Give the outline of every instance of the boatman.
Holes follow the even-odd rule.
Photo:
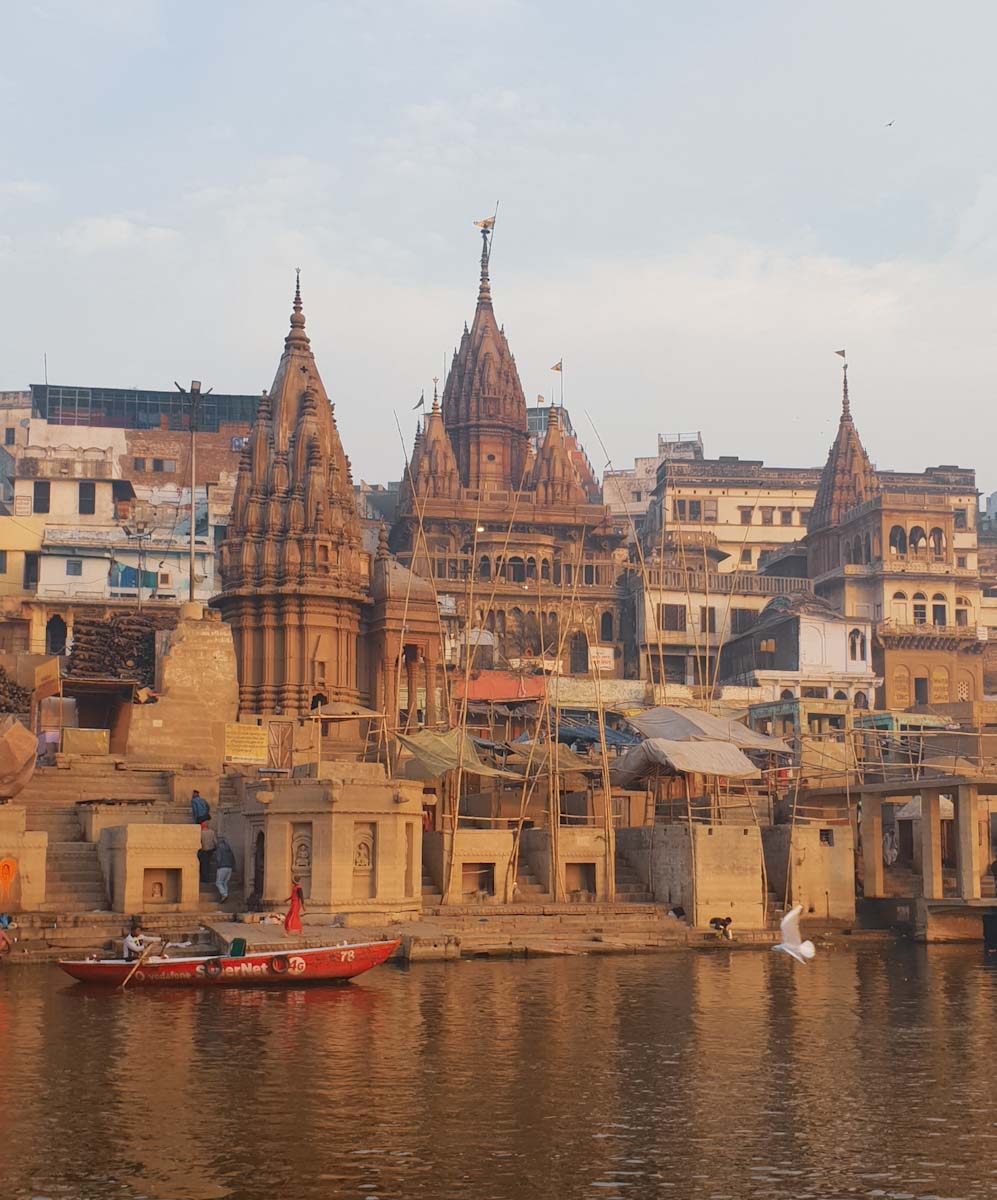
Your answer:
[[[158,941],[162,942],[162,938],[147,938],[143,933],[140,925],[136,923],[131,928],[130,934],[125,937],[123,944],[125,961],[131,962],[140,957],[148,947]]]

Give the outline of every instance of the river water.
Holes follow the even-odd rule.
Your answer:
[[[71,982],[55,968],[0,968],[0,1193],[5,1199],[312,1200],[321,1197],[569,1200],[575,1197],[775,1198],[836,1197],[997,1197],[997,978],[979,948],[892,946],[823,952],[805,967],[767,952],[690,952],[641,957],[484,961],[380,969],[346,987],[285,991],[97,991]]]

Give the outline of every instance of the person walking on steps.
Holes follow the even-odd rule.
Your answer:
[[[215,832],[205,820],[201,825],[200,840],[201,846],[197,853],[200,867],[199,876],[201,883],[211,883],[211,861],[217,847],[218,840]]]
[[[304,912],[303,903],[303,891],[298,877],[292,877],[292,887],[291,894],[286,902],[290,905],[284,921],[285,934],[295,934],[299,935],[303,932],[301,916]]]
[[[211,816],[210,804],[202,797],[197,789],[194,789],[191,799],[191,816],[192,822],[200,825],[210,820]]]
[[[221,904],[229,899],[229,884],[235,864],[235,858],[231,847],[225,836],[218,837],[215,855],[215,884]]]

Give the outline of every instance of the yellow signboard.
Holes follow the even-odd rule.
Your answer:
[[[268,741],[266,727],[237,723],[226,723],[225,729],[224,762],[264,766],[268,765]]]

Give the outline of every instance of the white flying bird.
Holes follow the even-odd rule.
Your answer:
[[[772,946],[772,951],[782,951],[802,963],[815,957],[816,951],[814,944],[810,940],[801,941],[800,924],[800,916],[802,912],[802,906],[798,905],[791,909],[782,919],[780,927],[783,942]]]

